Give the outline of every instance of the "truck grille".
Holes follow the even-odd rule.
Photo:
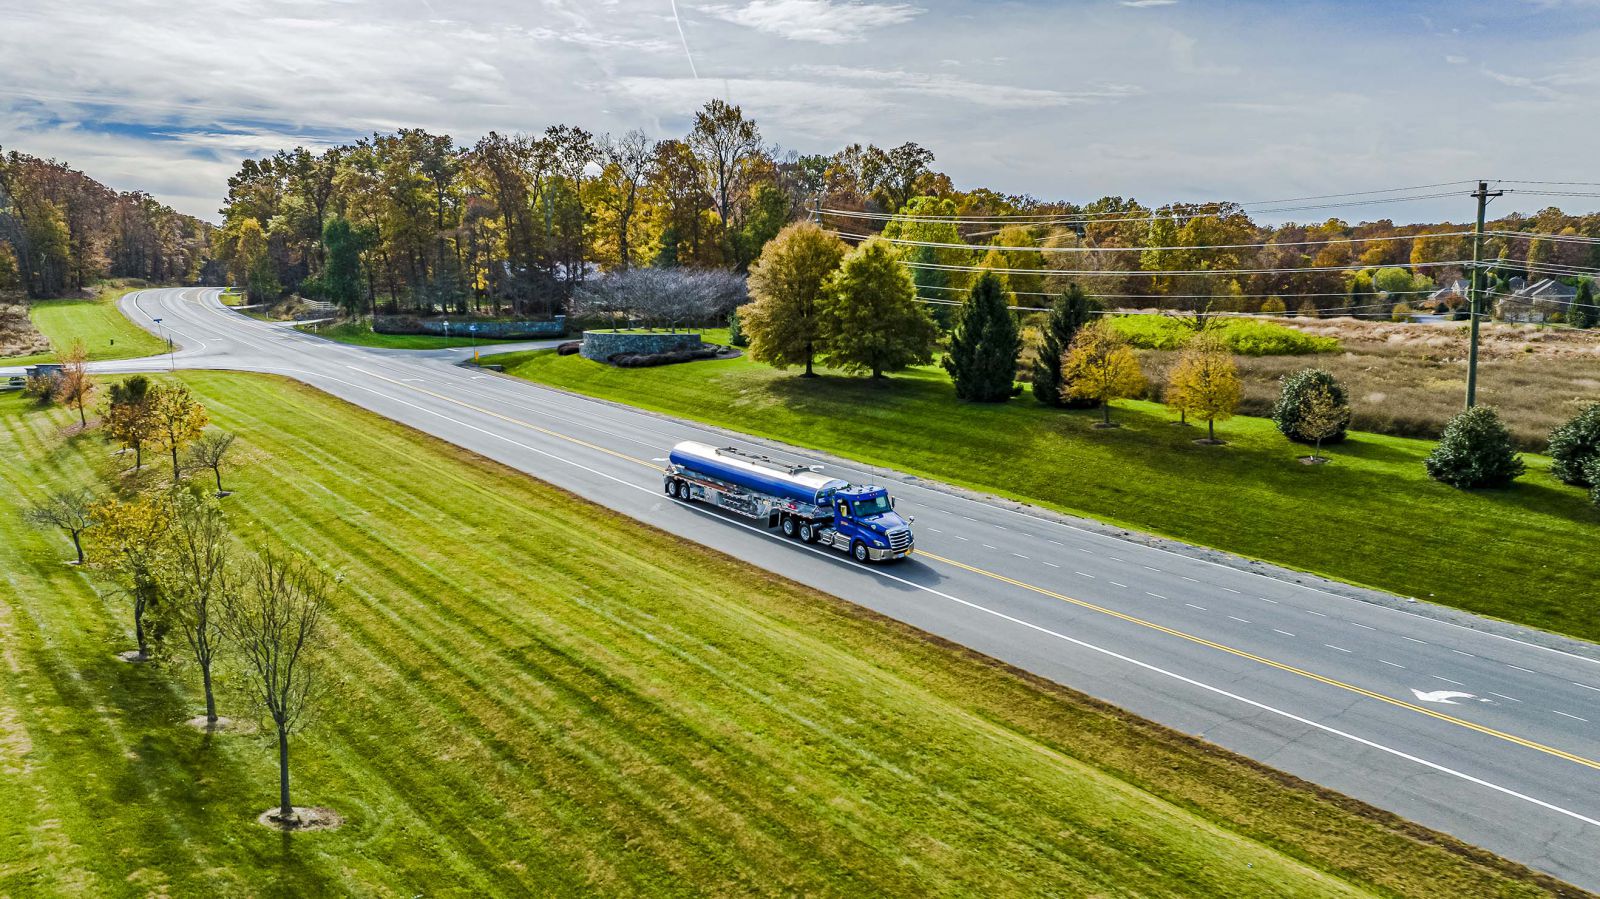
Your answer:
[[[909,548],[912,542],[912,534],[910,530],[905,528],[898,528],[888,532],[887,537],[890,547],[894,551],[898,552]]]

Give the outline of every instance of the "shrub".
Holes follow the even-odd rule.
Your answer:
[[[1589,488],[1597,483],[1588,472],[1593,463],[1600,459],[1600,403],[1594,403],[1551,433],[1548,452],[1552,459],[1551,473],[1565,484]]]
[[[730,346],[741,348],[748,346],[748,339],[744,333],[739,312],[736,308],[728,317]]]
[[[1596,457],[1588,462],[1584,469],[1586,479],[1591,483],[1589,494],[1591,501],[1596,507],[1600,509],[1600,457]]]
[[[1310,335],[1281,323],[1249,319],[1224,319],[1206,330],[1222,340],[1233,353],[1250,356],[1301,355],[1338,351],[1339,345],[1335,338]],[[1115,329],[1135,347],[1156,350],[1177,350],[1182,348],[1196,332],[1189,325],[1175,318],[1151,315],[1112,317]]]
[[[1491,407],[1477,406],[1463,411],[1451,419],[1432,453],[1424,460],[1429,476],[1454,487],[1463,489],[1506,486],[1525,471],[1525,465],[1513,448],[1509,433]]]
[[[1412,307],[1405,303],[1398,303],[1391,309],[1391,317],[1392,321],[1401,323],[1409,321],[1413,313]]]
[[[581,340],[563,342],[556,347],[557,354],[561,356],[573,355],[580,352],[582,344]]]
[[[650,367],[713,358],[722,352],[724,348],[713,345],[705,345],[695,349],[687,349],[651,354],[636,354],[624,353],[611,356],[609,360],[612,365],[625,368],[640,367]]]
[[[1337,443],[1345,439],[1350,417],[1350,409],[1346,392],[1330,372],[1319,369],[1302,369],[1285,377],[1279,397],[1271,416],[1280,431],[1292,441],[1304,443],[1318,443],[1317,436],[1305,433],[1300,423],[1308,394],[1325,391],[1332,399],[1337,415],[1342,421],[1337,430],[1322,437],[1320,444]]]
[[[55,400],[58,378],[48,375],[31,375],[26,378],[23,391],[25,396],[32,398],[39,406],[48,406]]]
[[[1274,295],[1269,297],[1261,303],[1260,310],[1262,313],[1275,314],[1285,314],[1287,310],[1286,304],[1282,298]]]

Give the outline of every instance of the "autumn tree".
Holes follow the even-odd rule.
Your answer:
[[[220,627],[220,608],[228,602],[235,585],[230,563],[232,539],[220,505],[197,490],[175,490],[171,503],[171,527],[167,532],[168,546],[158,570],[161,592],[171,613],[172,621],[182,632],[190,652],[190,657],[200,668],[205,704],[207,728],[215,727],[218,722],[211,667],[224,637]]]
[[[235,440],[234,434],[218,431],[207,431],[197,438],[189,448],[189,457],[195,465],[212,471],[216,482],[216,497],[221,498],[230,494],[224,490],[220,476],[220,471],[224,460]]]
[[[122,446],[135,452],[135,471],[142,469],[142,447],[155,436],[156,424],[152,408],[149,379],[143,375],[133,375],[119,382],[111,383],[109,391],[109,401],[104,420],[107,433]]]
[[[1104,412],[1101,427],[1115,427],[1110,418],[1110,400],[1135,396],[1144,389],[1145,383],[1136,355],[1127,341],[1108,319],[1101,319],[1081,329],[1066,353],[1062,367],[1063,389],[1068,396],[1094,400]]]
[[[1077,283],[1070,283],[1066,292],[1056,298],[1043,328],[1033,365],[1032,380],[1033,393],[1036,400],[1051,406],[1076,405],[1085,400],[1071,397],[1064,389],[1062,369],[1063,357],[1079,332],[1091,319],[1095,306]]]
[[[822,312],[825,287],[848,250],[840,239],[809,222],[795,222],[770,240],[749,272],[748,289],[753,301],[739,310],[741,326],[748,337],[752,359],[783,369],[793,366],[804,366],[803,377],[814,377],[813,361],[823,346]]]
[[[32,505],[23,511],[23,517],[29,523],[40,528],[56,528],[66,532],[71,538],[76,554],[75,564],[84,565],[85,556],[82,540],[82,534],[96,523],[95,510],[96,502],[93,492],[86,489],[59,491]]]
[[[151,412],[156,440],[171,453],[173,482],[177,483],[181,477],[179,452],[201,435],[209,420],[206,410],[194,397],[186,385],[175,383],[156,388],[151,399]]]
[[[1320,453],[1320,448],[1324,441],[1343,434],[1343,430],[1348,421],[1348,409],[1328,385],[1321,383],[1312,383],[1308,388],[1298,394],[1295,421],[1296,435],[1301,441],[1313,443],[1313,452],[1308,461],[1318,463],[1328,461]]]
[[[1330,372],[1321,369],[1307,368],[1292,373],[1284,378],[1279,398],[1271,414],[1272,419],[1282,434],[1291,440],[1304,443],[1343,441],[1351,416],[1347,393]],[[1315,436],[1301,424],[1301,415],[1307,407],[1305,397],[1313,393],[1327,394],[1339,425],[1331,431]]]
[[[151,637],[159,640],[166,630],[166,621],[156,616],[162,609],[161,573],[169,546],[165,538],[172,521],[171,508],[167,497],[160,495],[142,495],[126,500],[107,500],[96,505],[93,512],[99,534],[95,564],[112,575],[132,602],[137,652],[131,659],[144,662],[150,658]]]
[[[643,131],[634,128],[615,140],[610,134],[603,135],[597,145],[602,165],[598,180],[601,196],[600,205],[610,218],[618,268],[627,269],[634,263],[634,256],[638,249],[634,234],[637,229],[636,214],[640,206],[641,194],[648,185],[655,159],[654,147]]]
[[[279,804],[275,820],[286,829],[300,823],[290,797],[290,736],[306,726],[326,690],[326,613],[337,582],[306,560],[269,547],[260,549],[244,568],[240,588],[220,593],[221,631],[236,647],[251,681],[252,695],[274,725],[278,746]]]
[[[878,237],[863,243],[843,259],[837,271],[830,277],[820,305],[825,362],[848,371],[869,371],[875,380],[888,372],[931,361],[939,330],[917,301],[913,283],[892,244]]]
[[[1021,348],[1020,333],[1005,290],[998,276],[991,272],[983,272],[974,284],[964,305],[942,365],[951,375],[957,398],[978,402],[1004,402],[1016,393],[1015,383],[1018,354]]]
[[[1207,443],[1218,444],[1214,430],[1215,422],[1232,417],[1240,401],[1241,389],[1234,357],[1224,342],[1206,334],[1201,334],[1191,339],[1170,371],[1166,397],[1168,404],[1190,417],[1205,421],[1208,426]]]
[[[80,413],[80,426],[87,427],[85,408],[92,399],[97,386],[87,367],[87,352],[81,340],[74,340],[62,358],[62,368],[55,387],[55,397],[57,401],[75,409]]]
[[[741,108],[713,98],[696,114],[687,142],[698,162],[704,191],[710,196],[724,233],[729,231],[736,201],[742,194],[747,182],[750,159],[761,152],[761,136],[756,124],[743,116]]]

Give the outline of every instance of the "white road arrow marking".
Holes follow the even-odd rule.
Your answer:
[[[1420,701],[1454,705],[1456,699],[1472,699],[1476,698],[1474,694],[1445,690],[1426,692],[1414,689],[1412,691],[1416,698]]]

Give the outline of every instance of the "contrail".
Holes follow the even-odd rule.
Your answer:
[[[699,79],[698,73],[679,15],[675,0],[669,0],[674,20],[692,73],[695,79]]]

